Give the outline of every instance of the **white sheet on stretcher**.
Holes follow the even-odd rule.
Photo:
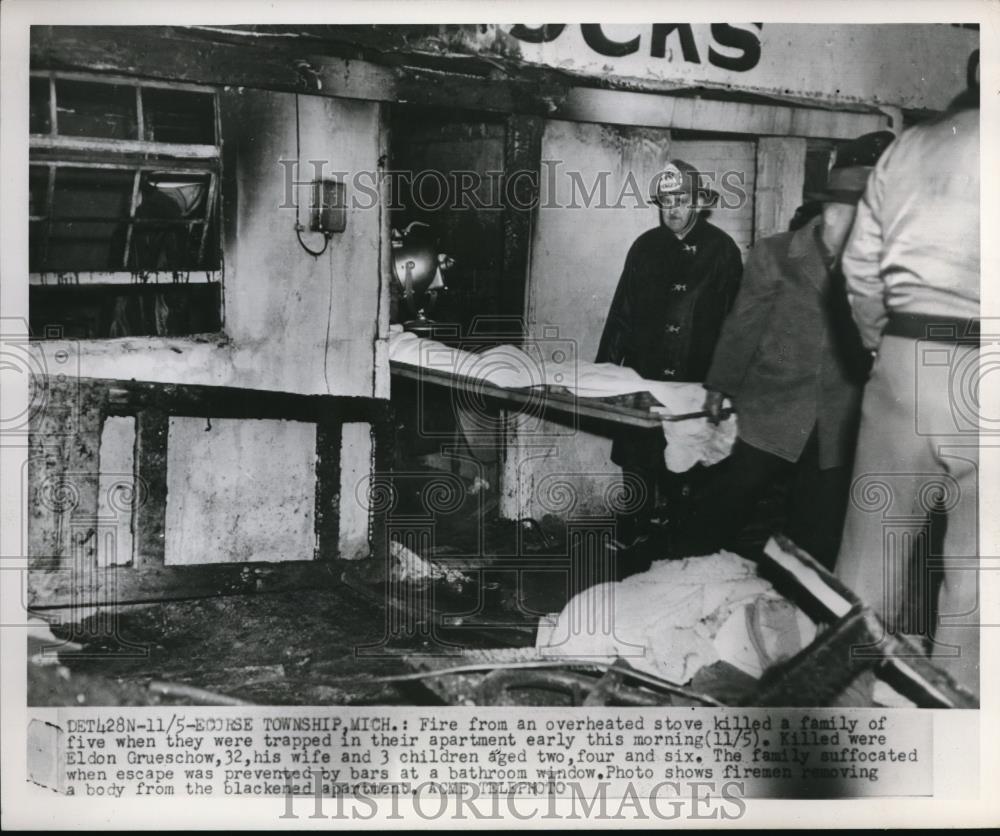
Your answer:
[[[502,388],[526,388],[546,385],[561,386],[580,397],[601,398],[647,391],[663,406],[651,409],[664,417],[700,411],[704,402],[706,391],[700,383],[676,383],[646,380],[629,368],[612,364],[579,361],[569,352],[542,341],[530,343],[523,349],[508,345],[500,345],[475,354],[402,331],[399,326],[391,326],[389,343],[390,360],[488,382]],[[673,472],[685,472],[697,464],[711,465],[727,457],[735,441],[737,432],[736,418],[732,416],[715,426],[704,418],[661,422],[667,443],[664,454],[666,467]]]

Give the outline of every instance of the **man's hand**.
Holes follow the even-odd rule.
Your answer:
[[[706,397],[703,406],[703,410],[707,413],[707,417],[710,423],[714,425],[718,425],[722,417],[722,408],[725,397],[724,393],[714,390],[707,390]]]

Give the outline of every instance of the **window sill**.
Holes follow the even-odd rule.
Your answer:
[[[232,339],[223,332],[214,332],[171,337],[139,336],[87,339],[52,339],[30,338],[29,344],[48,353],[60,351],[83,352],[91,354],[167,350],[180,353],[199,345],[208,345],[219,348],[226,348],[232,345]]]

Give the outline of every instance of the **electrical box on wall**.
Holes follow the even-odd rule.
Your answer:
[[[345,231],[346,227],[346,214],[345,183],[331,178],[317,180],[313,182],[311,218],[310,230],[314,232],[320,232],[328,235]]]

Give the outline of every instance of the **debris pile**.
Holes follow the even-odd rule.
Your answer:
[[[394,539],[390,544],[390,553],[392,560],[392,575],[394,580],[420,586],[441,581],[454,588],[460,589],[472,583],[472,579],[457,569],[443,566],[423,558]]]

